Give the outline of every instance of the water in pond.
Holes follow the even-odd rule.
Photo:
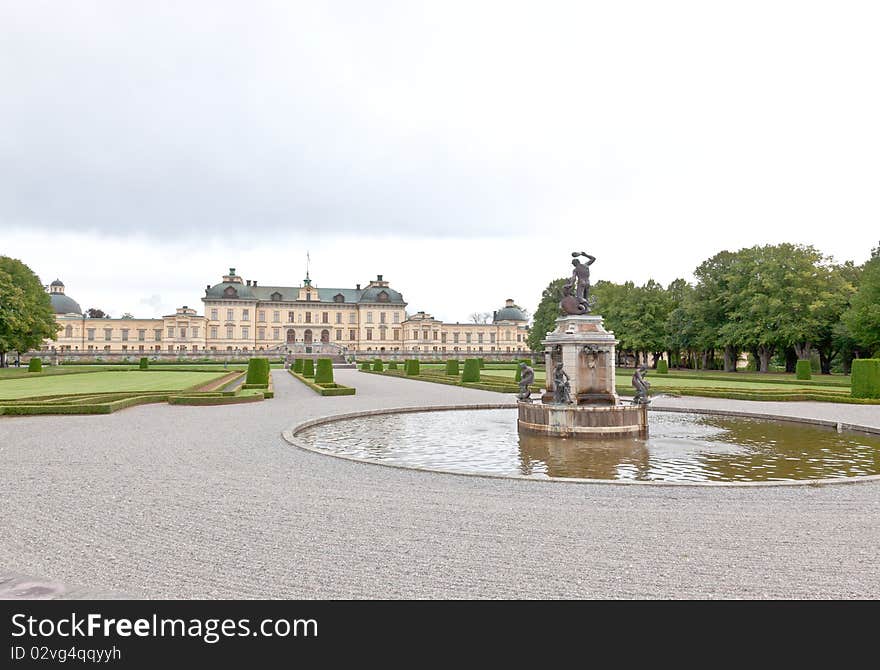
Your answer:
[[[483,474],[623,480],[704,481],[772,481],[861,476],[880,473],[880,436],[837,432],[832,429],[789,422],[653,411],[649,413],[649,438],[584,441],[518,434],[516,410],[497,410],[464,410],[389,414],[351,419],[309,428],[296,435],[307,445],[333,453],[348,455],[396,465]]]

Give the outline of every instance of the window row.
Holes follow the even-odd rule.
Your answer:
[[[331,323],[331,312],[304,312],[286,311],[286,323]],[[271,315],[271,323],[282,323],[282,310],[272,310]],[[257,323],[265,323],[270,313],[266,310],[257,310]],[[210,319],[214,321],[220,320],[221,312],[220,308],[210,308]],[[240,321],[251,321],[251,309],[242,308]],[[225,310],[225,321],[235,321],[235,309],[230,308]],[[342,311],[335,311],[332,323],[342,324],[344,320]],[[348,311],[348,324],[357,324],[357,311]],[[378,313],[378,324],[388,323],[388,313],[383,311]],[[391,323],[400,324],[401,312],[391,312]],[[374,312],[370,311],[365,313],[365,323],[374,323]]]

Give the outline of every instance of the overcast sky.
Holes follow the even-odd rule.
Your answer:
[[[0,0],[0,253],[24,259],[46,283],[59,276],[82,306],[153,317],[184,304],[201,307],[202,292],[231,266],[263,284],[299,285],[310,249],[313,281],[320,286],[354,286],[382,273],[408,299],[410,312],[425,309],[446,320],[465,320],[471,312],[496,310],[508,296],[533,311],[548,280],[569,273],[571,250],[594,254],[593,279],[671,282],[722,249],[785,241],[814,245],[839,260],[864,261],[880,238],[880,85],[880,4],[873,2],[479,2],[384,2],[186,2],[52,2]]]

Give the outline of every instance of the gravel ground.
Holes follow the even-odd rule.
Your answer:
[[[106,416],[0,418],[0,571],[37,577],[71,597],[111,594],[155,598],[880,598],[880,481],[846,485],[724,488],[571,484],[466,477],[380,467],[302,451],[283,442],[281,431],[311,417],[393,406],[499,402],[499,394],[340,370],[336,380],[358,387],[356,397],[321,398],[282,371],[274,371],[276,398],[267,402],[224,407],[140,406]],[[880,408],[818,403],[763,403],[684,398],[658,400],[657,405],[776,411],[880,426]]]

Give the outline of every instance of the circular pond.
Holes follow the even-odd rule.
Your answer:
[[[767,482],[851,477],[880,474],[880,436],[846,432],[806,424],[737,417],[653,411],[649,412],[649,438],[583,441],[518,434],[516,409],[489,409],[415,412],[372,415],[323,423],[299,431],[295,437],[308,447],[330,453],[401,466],[488,475],[680,482]]]

